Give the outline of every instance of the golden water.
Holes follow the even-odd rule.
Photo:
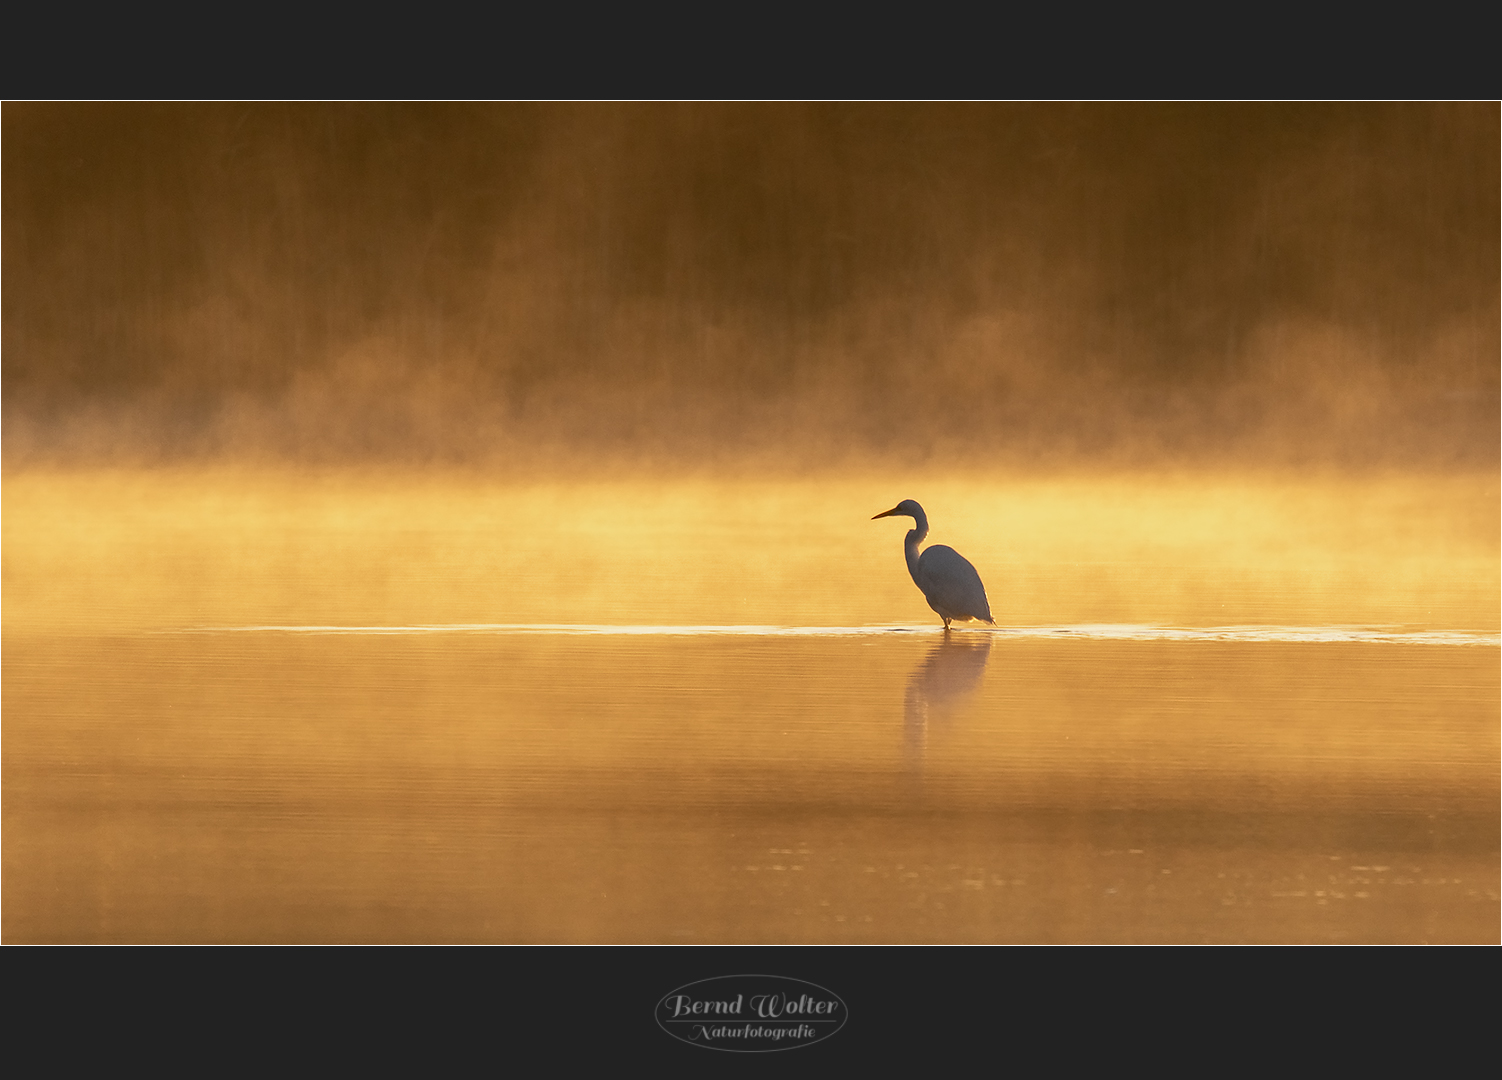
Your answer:
[[[472,475],[167,471],[13,473],[4,485],[4,933],[6,941],[536,941],[540,942],[1493,941],[1498,940],[1498,491],[1495,477],[1312,478],[1252,476],[523,480]],[[936,541],[964,552],[985,578],[999,629],[943,634],[901,565],[902,522],[867,520],[907,496],[926,504]]]

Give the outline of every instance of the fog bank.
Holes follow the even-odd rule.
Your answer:
[[[4,109],[4,447],[6,462],[247,458],[300,461],[715,460],[762,456],[791,462],[913,460],[1122,463],[1205,460],[1477,466],[1498,459],[1498,106],[1484,105],[6,105]]]

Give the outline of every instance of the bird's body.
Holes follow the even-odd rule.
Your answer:
[[[974,619],[994,624],[983,584],[973,565],[952,548],[944,545],[933,545],[919,553],[919,545],[928,532],[927,517],[921,506],[913,500],[905,500],[890,510],[874,516],[872,520],[889,516],[909,516],[915,519],[915,528],[908,532],[904,541],[905,557],[911,576],[933,610],[939,614],[947,631],[952,621]]]

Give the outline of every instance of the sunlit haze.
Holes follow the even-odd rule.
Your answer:
[[[7,942],[178,941],[813,943],[1498,941],[1499,895],[1499,106],[1491,104],[6,104],[3,109],[4,938]],[[941,621],[903,559],[908,517],[871,518],[910,498],[981,579],[995,624]]]

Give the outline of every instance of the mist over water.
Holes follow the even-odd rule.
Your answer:
[[[979,568],[999,626],[1011,630],[1078,626],[1380,628],[1387,632],[1498,632],[1498,479],[1474,476],[1352,479],[1222,476],[1012,477],[927,475],[834,477],[565,479],[524,482],[461,472],[160,469],[96,471],[35,469],[6,477],[4,530],[6,629],[49,634],[253,626],[367,627],[557,625],[837,628],[941,625],[909,577],[901,552],[905,524],[869,516],[907,492],[922,492],[933,527],[929,540],[953,545]]]
[[[297,461],[681,463],[957,461],[1096,465],[1196,461],[1491,466],[1498,447],[1498,111],[1496,105],[17,105],[5,106],[5,449],[9,466],[40,458],[103,461],[245,457]]]
[[[1499,494],[1498,105],[4,105],[3,610],[5,940],[664,942],[1496,941],[1498,924]],[[870,517],[908,497],[981,574],[997,624],[943,631],[903,564],[905,521]]]

